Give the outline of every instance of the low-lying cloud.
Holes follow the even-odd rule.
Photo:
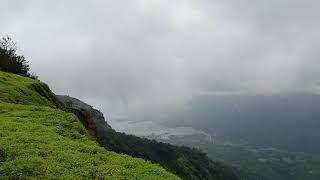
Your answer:
[[[311,0],[303,1],[293,0],[243,1],[233,0],[223,1],[201,0],[197,1],[189,0],[125,0],[115,1],[107,0],[79,1],[73,0],[67,1],[13,0],[1,4],[0,11],[0,34],[13,36],[23,54],[31,61],[32,69],[59,94],[71,95],[87,100],[107,112],[125,111],[131,108],[141,108],[153,105],[181,105],[194,95],[209,93],[236,93],[243,92],[268,94],[301,91],[319,92],[320,63],[318,59],[319,55],[320,40],[318,19],[320,2]]]

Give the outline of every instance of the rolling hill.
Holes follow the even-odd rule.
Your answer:
[[[55,96],[45,84],[39,81],[30,79],[7,73],[0,72],[0,179],[52,179],[56,178],[69,179],[96,179],[100,178],[115,179],[179,179],[178,177],[168,172],[158,165],[152,164],[144,160],[108,151],[98,145],[93,137],[89,135],[87,131],[74,114],[62,111],[63,105],[55,97]]]

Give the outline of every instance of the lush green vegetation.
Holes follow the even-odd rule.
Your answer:
[[[208,158],[206,154],[195,149],[181,146],[174,146],[172,145],[138,137],[117,132],[113,130],[108,130],[103,137],[98,137],[99,142],[107,149],[120,153],[128,154],[134,157],[142,158],[161,165],[171,172],[178,175],[183,179],[198,180],[206,179],[209,180],[238,180],[247,179],[245,180],[253,179],[247,174],[237,169],[220,162],[215,162]]]
[[[38,87],[45,86],[44,84],[39,81],[30,79],[29,78],[25,78],[7,73],[0,72],[0,101],[5,102],[13,103],[16,104],[33,105],[40,106],[55,107],[53,103],[49,101],[46,97],[42,96],[40,96],[38,92],[35,91],[35,88]]]
[[[96,179],[100,178],[115,179],[179,179],[174,175],[169,173],[158,165],[154,165],[143,160],[130,157],[126,155],[122,155],[107,151],[103,148],[96,144],[95,140],[89,136],[86,130],[81,124],[74,114],[68,113],[56,108],[58,104],[50,92],[43,92],[49,89],[41,82],[11,74],[0,72],[0,179],[15,179],[19,178],[34,179],[50,179],[54,178],[69,179]]]

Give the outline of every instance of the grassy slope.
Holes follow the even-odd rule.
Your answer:
[[[37,81],[6,73],[0,72],[0,179],[6,179],[11,177],[36,178],[46,179],[57,178],[71,179],[104,177],[108,179],[178,179],[177,177],[169,173],[159,166],[151,164],[143,160],[124,155],[120,155],[106,150],[96,144],[95,140],[89,137],[85,129],[73,114],[66,113],[56,108],[51,102],[34,91],[35,87],[43,86],[43,84]]]

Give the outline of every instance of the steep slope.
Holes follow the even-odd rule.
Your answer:
[[[203,153],[197,150],[185,147],[180,147],[154,141],[147,139],[121,133],[117,132],[108,125],[104,118],[102,113],[89,105],[75,98],[67,96],[57,96],[59,100],[60,100],[66,104],[69,111],[77,115],[81,121],[87,128],[91,134],[96,136],[99,143],[108,150],[123,154],[127,154],[134,157],[142,158],[155,163],[159,164],[164,167],[169,171],[180,176],[182,179],[199,180],[205,179],[208,180],[225,180],[260,179],[253,176],[249,176],[248,174],[219,162],[215,162],[211,160]]]
[[[37,81],[11,74],[0,72],[0,179],[50,179],[54,178],[69,179],[96,179],[100,178],[113,179],[180,179],[174,175],[169,173],[158,165],[154,165],[143,160],[124,155],[120,155],[106,150],[95,143],[94,139],[90,137],[85,129],[74,114],[67,113],[57,108],[58,107],[64,109],[63,104],[58,101],[45,84]]]

